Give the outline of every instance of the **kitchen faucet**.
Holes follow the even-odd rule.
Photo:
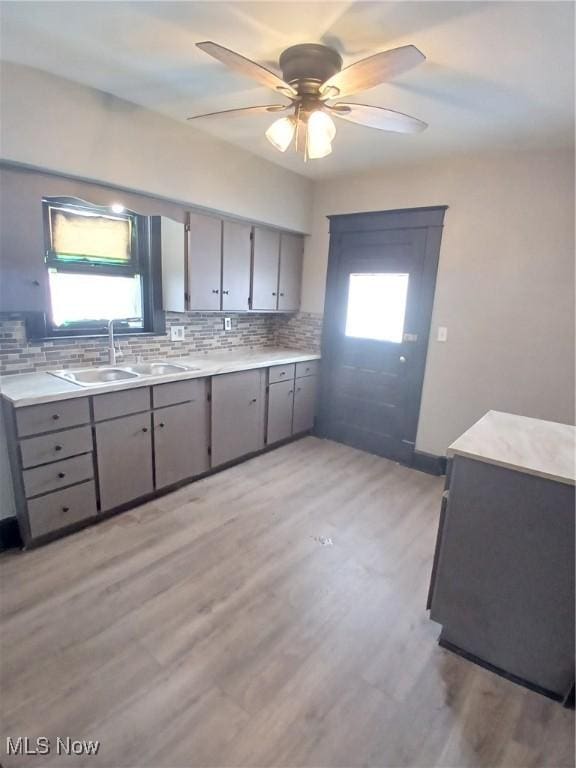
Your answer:
[[[117,319],[110,319],[108,323],[108,340],[109,364],[113,366],[116,362],[117,355],[122,357],[122,354],[120,350],[117,351],[115,346],[114,329],[114,323]]]

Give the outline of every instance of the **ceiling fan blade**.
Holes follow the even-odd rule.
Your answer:
[[[187,120],[193,120],[206,117],[219,116],[248,116],[256,114],[282,112],[290,108],[293,105],[264,105],[262,106],[256,106],[217,111],[188,117]]]
[[[402,133],[419,133],[427,128],[427,123],[405,114],[385,108],[360,104],[351,104],[338,103],[327,107],[331,114],[354,123],[381,130]]]
[[[345,68],[328,79],[321,87],[321,93],[327,96],[331,92],[340,97],[350,95],[376,86],[408,70],[422,62],[426,58],[419,49],[412,45],[407,45],[379,53],[361,60]],[[337,88],[338,94],[333,90]]]
[[[195,44],[199,48],[228,67],[236,72],[259,82],[260,84],[290,96],[296,95],[296,91],[287,83],[271,71],[251,60],[231,50],[217,44],[211,41],[206,41]]]

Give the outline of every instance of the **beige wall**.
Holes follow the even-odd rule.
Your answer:
[[[313,228],[305,256],[303,310],[322,312],[329,238],[326,215],[445,204],[450,207],[446,214],[417,442],[418,449],[441,455],[452,441],[490,408],[561,422],[574,423],[574,155],[570,151],[453,158],[425,166],[397,168],[368,175],[340,177],[316,184]],[[434,341],[437,325],[448,326],[448,343]]]
[[[104,183],[226,213],[255,221],[304,232],[309,231],[312,188],[311,181],[231,145],[213,138],[188,125],[170,119],[109,95],[30,68],[3,62],[0,68],[1,115],[0,130],[0,157],[5,160],[28,164],[34,167]]]

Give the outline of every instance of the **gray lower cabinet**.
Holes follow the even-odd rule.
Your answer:
[[[268,405],[267,436],[267,443],[272,444],[292,436],[293,409],[294,399],[294,379],[269,384]]]
[[[294,400],[293,427],[293,433],[296,434],[307,431],[312,429],[314,425],[316,393],[316,376],[307,376],[305,377],[296,379],[295,383]]]
[[[264,412],[265,396],[264,369],[252,370],[215,376],[212,381],[212,437],[211,444],[212,466],[216,466],[262,449],[264,444]]]
[[[100,491],[101,511],[107,511],[152,492],[154,487],[153,480],[151,414],[149,412],[98,423],[95,428],[98,474]]]
[[[155,488],[162,488],[203,473],[209,469],[208,441],[209,437],[209,417],[207,400],[205,396],[199,400],[163,408],[153,412],[155,461]]]

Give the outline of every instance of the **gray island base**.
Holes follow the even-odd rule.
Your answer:
[[[518,683],[559,701],[566,701],[574,688],[574,621],[575,586],[574,565],[575,517],[574,459],[574,427],[491,411],[450,447],[451,464],[444,493],[428,603],[430,618],[442,625],[439,644]]]

